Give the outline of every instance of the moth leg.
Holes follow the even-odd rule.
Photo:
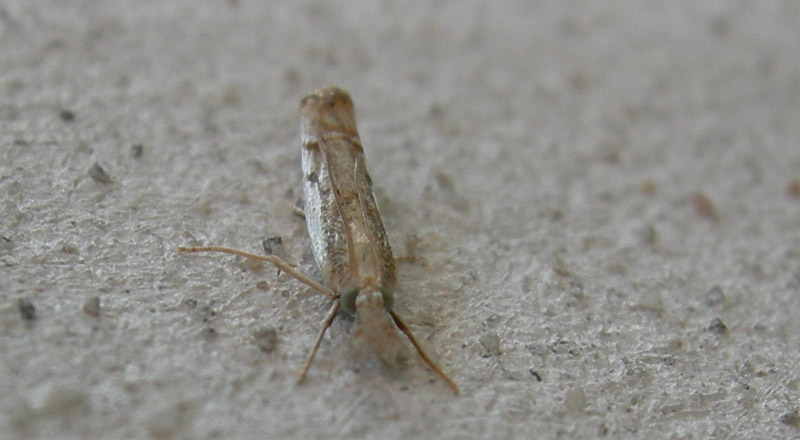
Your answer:
[[[459,394],[459,390],[457,386],[434,362],[425,352],[411,332],[410,328],[406,324],[396,312],[390,310],[390,314],[398,328],[406,335],[426,365],[444,381],[446,382],[449,387],[453,390],[455,394]]]
[[[395,263],[399,264],[408,263],[413,263],[417,262],[417,257],[414,255],[409,255],[399,255],[394,257],[394,259]]]
[[[280,269],[306,285],[332,299],[337,300],[339,295],[327,287],[315,281],[291,267],[288,263],[276,256],[272,255],[263,256],[229,248],[214,246],[206,247],[178,247],[177,251],[186,253],[209,252],[213,252],[231,254],[260,261],[263,261],[271,263]]]
[[[404,244],[404,250],[405,252],[401,255],[395,255],[394,259],[396,264],[409,263],[416,263],[420,261],[419,252],[419,244],[422,242],[416,234],[411,234],[406,236]]]
[[[337,313],[340,302],[336,299],[322,324],[320,331],[313,346],[309,352],[304,362],[298,375],[297,384],[302,383],[318,349],[322,339],[326,331],[330,326]]]

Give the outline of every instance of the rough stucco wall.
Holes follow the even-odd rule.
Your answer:
[[[495,2],[269,2],[35,2],[12,0],[0,5],[0,401],[1,437],[61,438],[785,438],[797,436],[800,258],[800,163],[800,34],[797,2]],[[174,246],[204,242],[260,251],[262,237],[281,235],[283,255],[316,276],[304,224],[291,211],[301,195],[297,103],[302,94],[329,83],[350,89],[388,233],[399,254],[417,236],[418,263],[401,265],[397,308],[463,390],[458,398],[416,362],[391,371],[353,357],[351,320],[335,320],[303,387],[293,379],[327,309],[327,301],[271,268],[224,256],[178,256]]]

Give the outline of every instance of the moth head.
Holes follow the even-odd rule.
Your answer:
[[[328,86],[311,93],[302,98],[300,103],[301,129],[305,138],[317,138],[321,133],[330,132],[337,132],[352,136],[358,136],[356,127],[352,100],[346,91],[336,86]]]
[[[394,300],[392,292],[384,290],[379,290],[380,294],[376,295],[372,293],[374,291],[366,291],[360,296],[361,290],[357,286],[343,290],[340,294],[339,298],[340,304],[340,308],[349,316],[356,316],[358,309],[357,304],[366,305],[365,301],[371,301],[376,303],[375,305],[384,308],[387,313],[392,310]]]

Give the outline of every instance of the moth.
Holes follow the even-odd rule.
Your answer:
[[[458,387],[425,352],[404,321],[393,309],[397,278],[395,261],[372,189],[372,181],[366,168],[364,152],[356,126],[352,100],[346,90],[330,85],[302,97],[300,107],[305,206],[304,213],[316,263],[325,281],[324,285],[297,271],[290,265],[275,255],[259,255],[219,246],[197,247],[178,247],[179,252],[222,252],[271,263],[301,282],[330,298],[332,303],[315,341],[299,372],[298,383],[303,381],[326,331],[340,310],[355,319],[354,337],[368,342],[375,351],[392,350],[389,346],[397,339],[397,329],[406,336],[424,363],[458,395]]]

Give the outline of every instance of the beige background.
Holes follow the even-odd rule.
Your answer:
[[[408,2],[113,1],[6,0],[0,11],[0,438],[172,438],[176,439],[351,438],[798,438],[800,313],[800,198],[790,187],[800,176],[800,4],[794,1]],[[306,385],[296,387],[293,379],[327,309],[326,300],[283,275],[229,256],[176,256],[175,245],[220,244],[260,252],[262,237],[283,236],[282,254],[316,277],[304,223],[291,212],[302,195],[297,107],[301,95],[328,83],[350,90],[388,232],[398,254],[415,242],[419,263],[401,265],[397,308],[464,391],[458,398],[416,361],[392,370],[352,356],[352,321],[337,318],[321,348]]]

